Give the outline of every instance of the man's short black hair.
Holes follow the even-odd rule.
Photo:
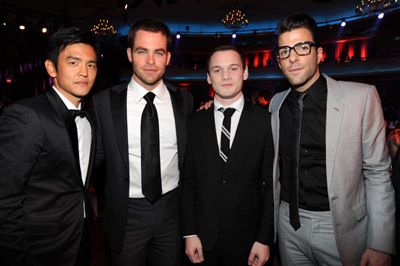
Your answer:
[[[47,59],[52,61],[57,69],[58,57],[61,52],[69,45],[80,43],[86,44],[92,46],[96,54],[98,61],[99,57],[100,45],[98,40],[91,32],[83,30],[79,28],[75,27],[70,27],[68,28],[64,28],[53,34],[50,38],[47,47]]]
[[[172,42],[172,38],[171,33],[167,25],[165,24],[161,21],[157,19],[151,18],[145,18],[147,19],[140,20],[134,23],[131,27],[128,33],[127,39],[128,47],[132,49],[133,49],[135,40],[135,36],[137,32],[137,31],[141,30],[149,32],[156,33],[160,32],[166,37],[167,41],[167,51],[170,51],[171,44]]]
[[[231,50],[237,52],[240,56],[241,61],[242,63],[243,71],[244,71],[246,66],[245,62],[245,58],[244,56],[239,49],[231,45],[221,45],[214,48],[214,49],[208,57],[207,60],[207,71],[209,74],[210,61],[211,57],[217,52],[222,51],[227,51]]]
[[[293,30],[301,28],[305,28],[309,30],[311,32],[313,39],[313,41],[319,48],[320,44],[320,39],[319,30],[317,24],[314,19],[310,16],[306,14],[299,13],[297,14],[292,14],[286,17],[278,24],[277,29],[276,39],[276,43],[278,46],[279,36],[285,32],[289,32]]]

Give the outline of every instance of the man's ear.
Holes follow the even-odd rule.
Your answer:
[[[211,79],[209,75],[209,73],[207,73],[207,80],[208,84],[210,84],[211,86],[212,82],[211,84]]]
[[[133,61],[132,56],[132,49],[128,47],[127,50],[127,55],[128,59],[132,64],[132,59]]]
[[[323,56],[323,49],[322,47],[318,47],[317,52],[317,59],[318,65],[321,61]]]
[[[245,66],[243,78],[243,80],[247,80],[249,75],[248,70],[248,66]]]
[[[45,63],[45,67],[50,77],[55,78],[57,74],[57,72],[56,68],[54,64],[51,60],[46,60]]]

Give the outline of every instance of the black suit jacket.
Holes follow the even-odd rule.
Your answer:
[[[89,180],[84,185],[81,177],[77,133],[75,122],[65,105],[54,90],[50,88],[48,92],[34,98],[20,101],[10,106],[0,118],[0,265],[73,265],[75,261],[82,235],[84,216],[83,203],[86,196]],[[95,137],[92,130],[92,146],[87,177],[89,178],[91,166],[94,161]]]
[[[107,171],[107,176],[105,192],[106,205],[105,212],[105,229],[112,249],[116,252],[121,250],[123,243],[127,218],[129,195],[129,169],[128,146],[127,113],[126,107],[127,87],[129,83],[124,83],[110,88],[95,95],[92,101],[98,136],[98,146],[97,150],[96,161],[100,162],[105,159]],[[191,94],[164,82],[166,84],[171,97],[176,126],[179,166],[181,168],[186,148],[186,120],[192,110],[193,101]]]
[[[188,123],[188,145],[182,178],[181,211],[183,236],[198,235],[202,243],[203,249],[210,251],[214,250],[218,239],[222,247],[228,255],[237,256],[248,254],[255,241],[265,244],[272,244],[274,235],[273,224],[273,203],[272,180],[273,145],[270,122],[270,114],[265,110],[246,101],[245,103],[227,162],[224,167],[222,167],[215,130],[214,107],[194,113]]]

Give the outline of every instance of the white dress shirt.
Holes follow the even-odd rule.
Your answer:
[[[78,140],[79,158],[80,167],[83,186],[85,185],[87,178],[88,167],[90,154],[92,133],[90,124],[86,117],[81,118],[78,115],[75,119],[75,124],[76,122]],[[81,110],[81,104],[80,102],[77,108],[64,96],[53,86],[53,88],[59,96],[69,110]],[[84,209],[84,217],[86,217],[85,208]]]
[[[220,148],[221,143],[221,130],[224,117],[224,116],[223,112],[219,111],[220,108],[233,108],[236,110],[233,114],[231,118],[230,139],[230,146],[231,148],[233,142],[238,125],[242,111],[243,111],[244,103],[244,97],[242,93],[242,96],[235,102],[230,106],[224,106],[221,104],[214,98],[214,108],[215,126],[217,138],[217,140],[219,148]]]
[[[157,96],[154,99],[154,104],[157,110],[159,122],[160,148],[160,161],[162,188],[162,193],[164,194],[178,187],[179,180],[178,155],[175,119],[171,99],[168,90],[162,81],[152,92]],[[129,169],[130,181],[129,194],[130,198],[145,198],[142,192],[141,161],[141,121],[142,113],[147,102],[143,97],[149,92],[144,88],[131,79],[127,91],[127,114],[128,136]]]

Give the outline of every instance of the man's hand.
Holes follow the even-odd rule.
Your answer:
[[[204,258],[202,249],[202,245],[200,240],[198,236],[193,236],[185,239],[185,250],[186,254],[189,258],[192,263],[200,263],[204,261]]]
[[[251,250],[248,260],[248,265],[255,266],[261,266],[265,264],[268,260],[270,256],[270,249],[268,245],[265,245],[258,242],[255,242]]]
[[[206,102],[197,109],[197,111],[205,109],[206,110],[208,110],[211,106],[213,102],[213,100],[208,100],[210,101]]]
[[[390,255],[386,253],[371,249],[367,248],[363,255],[361,259],[360,266],[367,266],[365,265],[372,266],[390,266],[392,265],[391,260],[391,255]]]
[[[389,153],[392,159],[394,158],[396,154],[400,144],[400,129],[396,129],[392,131],[388,134],[388,143]]]

